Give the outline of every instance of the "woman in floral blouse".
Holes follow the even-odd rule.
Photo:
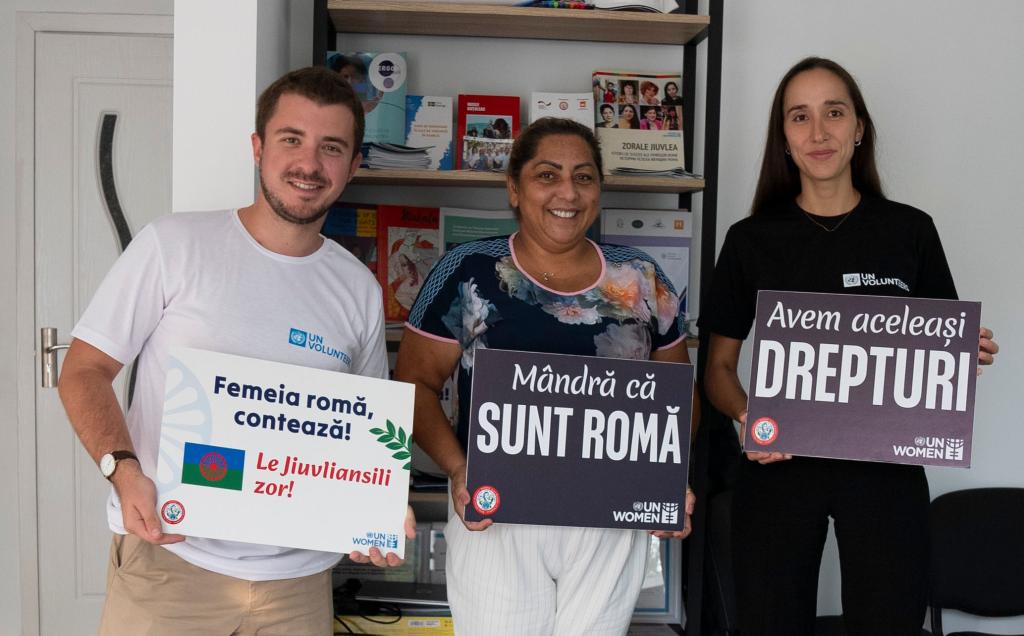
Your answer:
[[[500,524],[464,521],[464,510],[470,498],[465,485],[465,452],[470,392],[475,350],[485,348],[680,362],[688,362],[678,298],[670,282],[647,254],[635,249],[594,243],[585,234],[598,217],[603,172],[598,143],[591,130],[567,120],[544,118],[524,130],[514,144],[507,174],[508,195],[521,227],[516,234],[462,244],[443,256],[426,280],[408,319],[394,379],[416,383],[415,441],[449,474],[454,511],[446,531],[448,596],[458,634],[548,634],[625,634],[640,589],[648,542],[644,531]],[[443,383],[458,370],[458,426],[452,431],[437,398]],[[688,492],[686,531],[654,533],[666,537],[686,537],[694,498]]]

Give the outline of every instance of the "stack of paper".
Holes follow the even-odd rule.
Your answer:
[[[381,143],[370,143],[366,161],[366,167],[373,169],[427,169],[431,163],[428,153],[431,147],[414,148],[397,144]]]
[[[654,176],[699,178],[698,176],[681,168],[675,168],[666,170],[646,169],[626,167],[618,167],[611,170],[611,175],[622,176]]]

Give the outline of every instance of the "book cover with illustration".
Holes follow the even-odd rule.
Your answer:
[[[543,117],[553,117],[570,119],[594,130],[594,96],[587,93],[568,93],[535,92],[531,93],[530,109],[530,124]]]
[[[423,283],[439,255],[439,208],[379,205],[377,209],[378,239],[378,257],[377,272],[384,296],[385,321],[400,322],[405,321]]]
[[[377,241],[377,211],[374,205],[353,204],[340,202],[331,206],[320,234],[340,244],[362,262],[372,272],[376,273],[378,248]]]
[[[420,148],[428,147],[427,153],[430,160],[428,169],[439,170],[451,170],[453,166],[453,102],[452,97],[407,95],[406,100],[406,131],[405,146]]]
[[[596,103],[594,111],[595,129],[600,140],[605,174],[615,174],[623,170],[681,173],[685,168],[682,122],[683,108],[681,93],[682,79],[678,73],[658,73],[599,70],[593,73],[592,84]]]
[[[352,86],[362,102],[365,118],[364,147],[371,142],[398,144],[405,144],[405,134],[407,81],[408,74],[405,54],[392,52],[386,53],[354,52],[327,52],[326,67],[342,75]]]
[[[457,133],[457,168],[462,169],[504,171],[514,138],[518,135],[520,122],[520,101],[518,96],[478,95],[459,95],[458,100]]]
[[[601,232],[603,242],[633,247],[642,250],[651,256],[671,282],[679,297],[681,310],[688,319],[687,303],[690,267],[690,249],[693,233],[691,212],[682,210],[624,209],[606,209],[601,213]]]

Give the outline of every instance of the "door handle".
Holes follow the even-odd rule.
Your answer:
[[[70,344],[58,344],[57,329],[50,327],[44,327],[40,329],[41,341],[40,351],[41,355],[41,373],[42,379],[41,384],[42,388],[55,388],[57,385],[58,351],[62,349],[68,349]]]

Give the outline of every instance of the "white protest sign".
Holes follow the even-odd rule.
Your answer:
[[[175,348],[169,356],[157,478],[158,504],[164,531],[187,535],[343,553],[375,547],[404,557],[404,522],[408,494],[414,388],[408,384],[186,348]]]

